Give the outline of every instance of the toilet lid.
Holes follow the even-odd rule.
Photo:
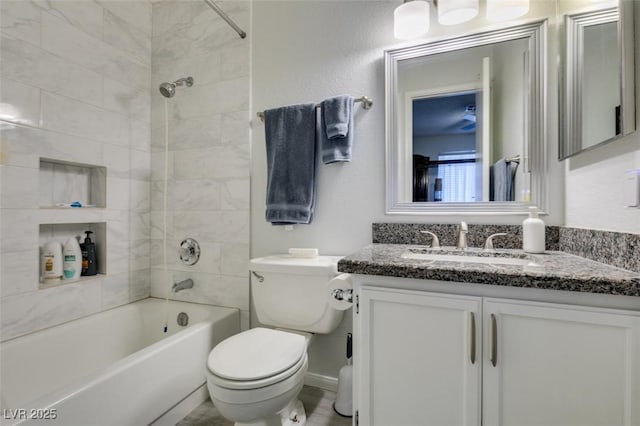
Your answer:
[[[301,335],[282,331],[263,328],[254,328],[230,337],[217,345],[211,352],[208,358],[208,368],[213,374],[226,379],[241,381],[256,380],[273,376],[290,368],[301,360],[306,351],[306,339]]]

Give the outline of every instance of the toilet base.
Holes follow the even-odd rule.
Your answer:
[[[260,419],[250,422],[238,422],[234,423],[234,426],[304,426],[306,423],[306,413],[302,402],[296,398],[289,402],[289,404],[282,410],[278,413],[267,418]]]

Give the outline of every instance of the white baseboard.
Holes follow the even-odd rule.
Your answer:
[[[338,379],[334,377],[326,376],[314,373],[307,372],[304,380],[304,384],[308,386],[315,387],[334,392],[337,392],[338,383]]]
[[[193,410],[209,398],[208,390],[206,384],[204,384],[197,389],[160,417],[150,424],[153,426],[173,426],[181,420]]]

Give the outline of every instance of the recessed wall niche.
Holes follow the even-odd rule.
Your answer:
[[[59,208],[76,201],[87,207],[106,208],[106,167],[75,163],[52,159],[40,158],[39,177],[39,207],[44,208]]]
[[[75,223],[53,224],[39,224],[39,236],[40,256],[42,255],[42,250],[45,244],[50,241],[54,241],[60,243],[63,247],[68,238],[76,238],[79,243],[83,243],[86,235],[84,231],[92,231],[91,238],[92,242],[96,245],[97,276],[82,276],[77,280],[61,280],[51,283],[44,283],[42,278],[40,280],[39,288],[49,288],[60,284],[75,283],[80,281],[105,275],[107,272],[107,260],[106,223],[101,222],[99,223]],[[37,263],[41,266],[40,257]],[[39,276],[42,277],[42,270],[40,270]]]

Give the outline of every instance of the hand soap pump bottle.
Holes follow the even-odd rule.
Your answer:
[[[85,231],[86,236],[84,241],[81,245],[82,257],[82,276],[92,276],[97,274],[96,252],[95,247],[95,243],[92,242],[90,235],[94,232],[90,231]]]
[[[76,237],[71,237],[65,242],[63,249],[63,278],[66,280],[76,280],[80,277],[82,264],[80,247]]]
[[[542,219],[538,218],[538,211],[536,206],[529,206],[529,217],[523,221],[523,250],[527,253],[544,253],[545,249],[545,225]]]

